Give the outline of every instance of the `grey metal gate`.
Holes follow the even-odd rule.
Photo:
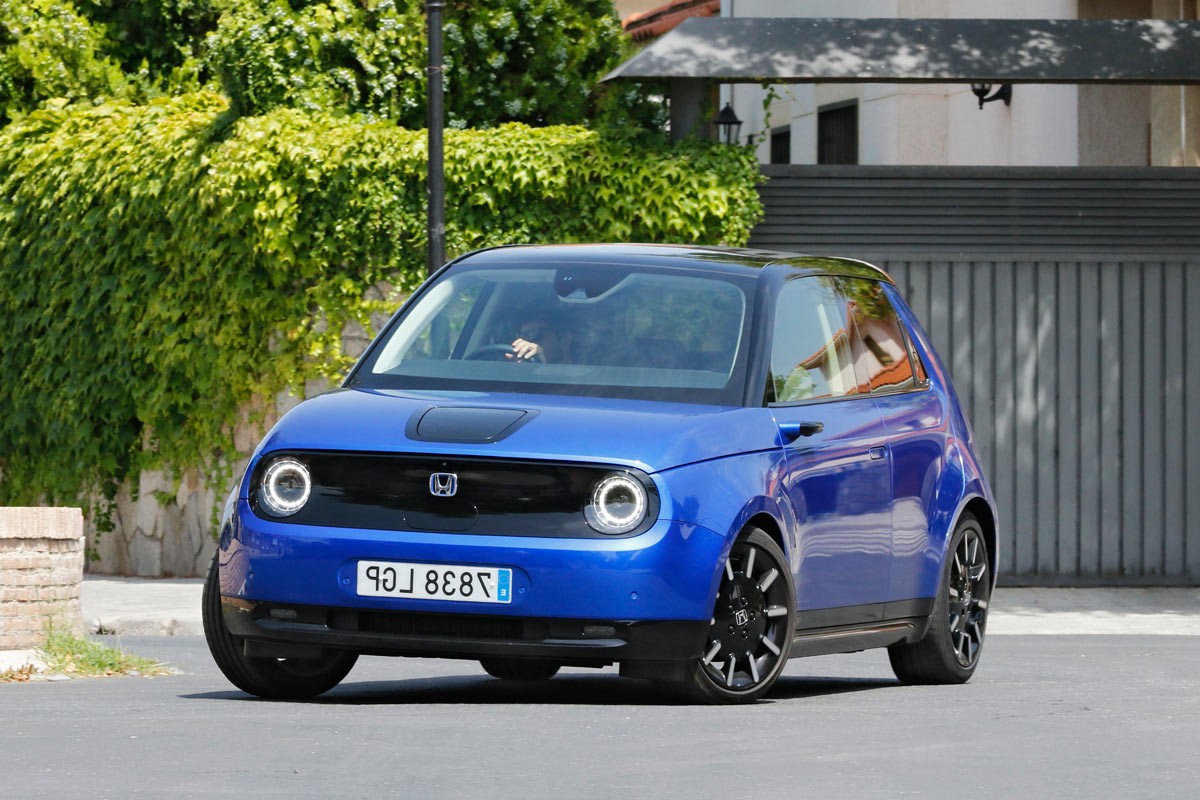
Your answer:
[[[889,270],[924,323],[947,363],[974,430],[1001,509],[1001,571],[1007,583],[1082,584],[1200,584],[1200,525],[1189,524],[1200,513],[1200,170],[1119,170],[775,167],[762,191],[768,216],[751,237],[754,246],[862,257]]]

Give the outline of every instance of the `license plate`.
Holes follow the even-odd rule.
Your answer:
[[[357,594],[363,596],[426,599],[448,601],[507,604],[511,602],[512,569],[496,567],[397,562],[359,561],[357,568]]]

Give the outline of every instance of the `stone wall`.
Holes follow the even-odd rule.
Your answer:
[[[147,471],[140,475],[136,489],[129,483],[121,487],[116,497],[111,531],[99,532],[93,518],[86,521],[87,542],[92,556],[87,563],[88,573],[141,577],[204,577],[215,551],[219,515],[234,481],[240,477],[251,453],[269,427],[286,411],[300,401],[284,392],[272,402],[258,402],[244,409],[241,420],[234,426],[234,447],[243,457],[231,469],[229,485],[211,486],[197,470],[189,470],[177,481],[162,471]]]
[[[89,573],[142,577],[201,577],[206,574],[216,547],[218,518],[232,485],[241,475],[250,455],[271,425],[303,399],[287,391],[272,398],[257,400],[244,409],[241,418],[233,429],[234,449],[242,457],[231,471],[230,485],[209,486],[198,471],[188,471],[177,481],[159,470],[142,473],[136,487],[126,483],[117,494],[111,531],[99,532],[93,518],[86,521],[87,542],[93,556],[85,566]],[[346,354],[356,359],[368,345],[371,337],[363,326],[352,321],[342,330],[342,345]],[[387,300],[392,307],[401,301],[389,285],[381,284],[367,291],[369,300]],[[303,386],[303,398],[312,397],[334,388],[324,379],[311,379]],[[372,328],[379,331],[387,321],[387,312],[372,315]]]
[[[81,510],[76,508],[0,508],[0,649],[29,649],[44,645],[47,628],[50,624],[78,635],[83,629],[80,596],[84,562],[83,520]]]
[[[186,474],[177,484],[161,472],[153,471],[141,474],[136,492],[128,485],[122,487],[117,496],[112,531],[97,532],[94,520],[88,519],[87,531],[88,541],[94,557],[86,565],[90,573],[145,577],[194,577],[204,575],[217,545],[214,534],[219,503],[225,501],[195,473]]]

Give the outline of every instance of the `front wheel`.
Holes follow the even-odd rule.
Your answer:
[[[244,655],[240,638],[232,636],[225,625],[222,614],[218,563],[215,555],[204,586],[202,605],[203,628],[210,651],[223,674],[237,687],[250,694],[269,699],[306,699],[321,694],[337,685],[349,672],[359,658],[356,653],[327,650],[318,658],[257,658]]]
[[[782,550],[770,536],[760,529],[750,528],[745,531],[733,546],[718,590],[704,654],[690,664],[687,685],[693,697],[708,703],[732,704],[755,702],[769,691],[781,673],[790,653],[796,618],[795,592],[791,573]]]
[[[978,520],[965,513],[956,526],[927,632],[919,642],[889,646],[889,659],[895,674],[904,684],[949,684],[964,683],[972,676],[981,655],[991,588],[991,580],[986,543]]]

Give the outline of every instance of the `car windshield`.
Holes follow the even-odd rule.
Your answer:
[[[523,266],[452,268],[418,297],[389,327],[347,385],[368,388],[487,391],[600,396],[740,406],[745,382],[750,299],[754,284],[752,277],[712,272],[599,264],[554,266],[539,263]]]

